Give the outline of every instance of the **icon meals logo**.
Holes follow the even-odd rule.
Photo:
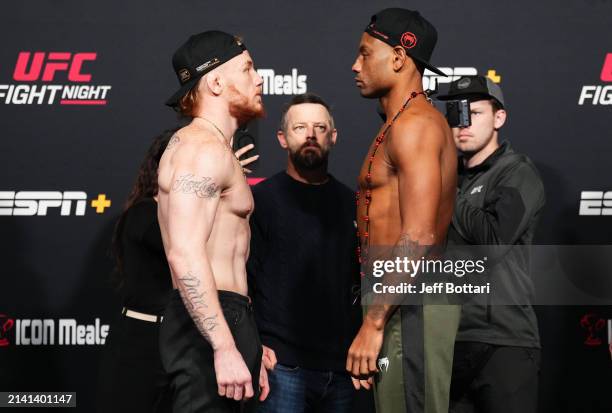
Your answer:
[[[101,323],[100,318],[95,318],[93,324],[78,324],[76,319],[16,319],[10,318],[4,314],[0,314],[0,347],[23,346],[66,345],[74,345],[78,346],[89,345],[104,345],[109,332],[109,325]]]
[[[590,313],[585,315],[581,318],[580,323],[581,327],[587,332],[586,338],[584,344],[588,346],[597,346],[602,344],[602,339],[598,335],[599,331],[603,329],[606,325],[606,320],[598,317],[594,314]]]
[[[307,92],[307,75],[299,74],[297,68],[291,68],[291,74],[284,75],[278,74],[272,69],[269,69],[257,69],[258,74],[262,77],[263,81],[262,89],[264,95],[293,95],[305,93]]]
[[[0,347],[5,347],[10,345],[9,337],[9,333],[10,333],[14,326],[14,320],[6,315],[4,314],[0,314]]]
[[[606,325],[607,327],[607,346],[612,358],[612,319],[605,319],[594,313],[588,313],[582,316],[579,323],[585,334],[585,339],[583,343],[586,347],[595,348],[604,345]]]
[[[88,70],[97,58],[97,52],[81,52],[77,53],[65,52],[35,52],[23,51],[18,54],[13,74],[13,80],[18,83],[0,85],[0,101],[6,104],[25,105],[50,105],[58,103],[62,105],[106,105],[111,85],[96,85],[88,84],[92,79],[92,75]],[[66,84],[52,84],[59,78],[66,79]]]

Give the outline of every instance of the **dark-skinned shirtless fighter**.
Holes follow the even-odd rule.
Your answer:
[[[374,15],[361,38],[358,55],[352,69],[362,97],[378,99],[387,119],[370,146],[359,176],[359,195],[357,216],[361,261],[367,263],[369,253],[377,246],[388,246],[397,253],[414,260],[427,256],[433,248],[444,244],[451,219],[456,188],[456,150],[447,121],[428,100],[422,86],[422,76],[425,68],[444,75],[428,62],[437,40],[436,29],[417,12],[397,8],[384,10]],[[416,413],[447,410],[453,344],[458,322],[457,309],[452,306],[398,306],[382,301],[365,307],[363,323],[349,350],[346,368],[352,375],[355,388],[374,386],[376,406],[379,413],[402,412]]]

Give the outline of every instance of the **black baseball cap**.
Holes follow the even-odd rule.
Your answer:
[[[463,76],[456,80],[450,83],[448,93],[445,95],[438,96],[438,100],[453,100],[461,98],[465,98],[474,101],[488,98],[492,98],[498,101],[501,106],[505,107],[503,94],[501,88],[488,77],[477,75],[471,76]]]
[[[226,62],[246,50],[245,45],[233,35],[220,31],[208,31],[190,36],[188,40],[176,50],[173,56],[172,63],[180,84],[179,90],[172,95],[166,102],[167,106],[175,107],[183,96],[192,88],[196,85],[198,81],[203,75]]]
[[[447,76],[442,71],[429,63],[433,51],[437,42],[437,31],[434,26],[416,11],[399,8],[387,8],[372,16],[369,24],[364,31],[374,37],[388,44],[393,47],[398,46],[402,46],[410,57],[438,75]]]

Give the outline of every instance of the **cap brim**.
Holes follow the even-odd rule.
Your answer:
[[[423,65],[424,67],[437,74],[444,77],[448,77],[449,76],[436,67],[430,64],[430,63],[418,58],[413,56],[407,51],[407,53],[412,59],[417,61]]]
[[[178,91],[173,94],[167,101],[166,99],[165,105],[173,108],[177,106],[181,98],[184,96],[195,86],[202,76],[198,76],[191,79],[186,83],[180,87]]]

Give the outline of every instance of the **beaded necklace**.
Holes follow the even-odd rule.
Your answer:
[[[397,113],[387,125],[382,132],[376,138],[374,148],[369,158],[369,162],[366,177],[365,176],[366,184],[365,199],[366,211],[363,220],[365,228],[363,235],[364,241],[364,254],[362,254],[360,233],[357,229],[357,237],[360,245],[357,248],[357,255],[360,266],[360,276],[364,278],[365,274],[361,269],[363,264],[367,264],[367,258],[369,247],[369,212],[372,201],[371,188],[371,178],[373,162],[379,147],[383,142],[388,131],[396,120],[406,108],[411,100],[415,98],[419,95],[423,95],[427,98],[427,92],[423,91],[424,92],[411,92],[410,96]],[[357,191],[356,196],[357,209],[359,207],[360,195],[360,191]]]

